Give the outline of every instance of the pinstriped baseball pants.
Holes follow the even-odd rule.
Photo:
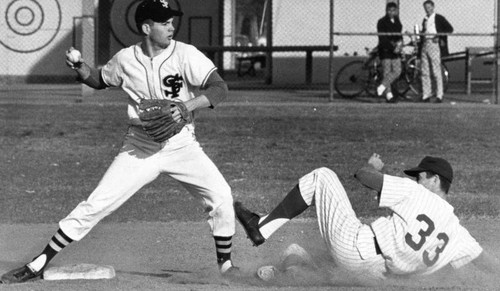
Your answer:
[[[382,256],[376,254],[374,240],[374,235],[370,227],[361,223],[353,210],[345,190],[337,176],[333,171],[327,168],[319,168],[306,175],[299,180],[300,191],[306,202],[311,201],[316,207],[317,216],[320,232],[331,254],[337,265],[351,271],[356,272],[367,278],[372,278],[383,279],[386,271],[385,265],[385,261]]]

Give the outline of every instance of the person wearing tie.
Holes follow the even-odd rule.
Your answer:
[[[442,103],[444,94],[441,64],[441,57],[448,55],[448,44],[446,35],[435,35],[438,33],[453,33],[453,26],[447,21],[445,17],[434,12],[435,5],[433,1],[427,0],[423,4],[426,15],[423,21],[422,28],[422,33],[425,33],[422,38],[420,52],[421,50],[422,89],[423,93],[422,100],[424,102],[430,102],[432,95],[432,86],[431,77],[434,77],[436,84],[436,95],[435,103]]]

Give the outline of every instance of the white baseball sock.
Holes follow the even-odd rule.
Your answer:
[[[289,221],[290,221],[290,219],[284,218],[279,218],[272,220],[265,224],[259,227],[259,230],[264,238],[267,240],[272,234]],[[261,217],[259,221],[259,224],[263,222],[269,216],[267,215],[262,217]]]

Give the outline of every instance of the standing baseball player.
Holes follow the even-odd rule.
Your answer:
[[[463,226],[461,226],[452,206],[445,200],[453,178],[453,172],[449,163],[444,159],[426,156],[417,167],[404,171],[408,175],[417,180],[386,175],[380,173],[384,165],[379,156],[375,154],[368,160],[368,165],[358,170],[355,176],[362,184],[376,191],[378,195],[379,206],[390,209],[393,214],[387,217],[381,217],[369,225],[362,224],[354,212],[343,186],[334,172],[327,168],[319,168],[302,177],[280,204],[266,216],[260,217],[246,209],[240,202],[235,202],[235,213],[250,239],[256,247],[266,241],[277,229],[312,205],[316,206],[317,217],[321,235],[336,265],[369,278],[383,279],[391,275],[430,274],[449,264],[454,268],[458,268],[472,261],[484,271],[497,272],[498,262],[485,254],[482,248]]]
[[[193,123],[193,111],[202,108],[213,108],[227,96],[227,86],[218,74],[213,63],[193,46],[172,39],[174,34],[173,17],[183,15],[180,11],[173,10],[166,0],[144,0],[138,6],[135,17],[138,30],[143,33],[143,41],[120,51],[100,70],[89,67],[71,48],[66,54],[66,63],[76,71],[84,84],[96,89],[111,87],[121,87],[128,95],[128,117],[130,125],[121,149],[95,190],[66,217],[59,222],[59,228],[44,250],[29,263],[0,277],[3,283],[19,283],[39,277],[52,258],[71,242],[81,240],[102,219],[113,212],[142,187],[156,179],[160,174],[165,173],[178,181],[194,196],[202,201],[209,216],[208,222],[211,228],[215,242],[218,266],[223,276],[238,276],[239,269],[233,266],[231,259],[232,236],[235,230],[235,215],[230,187],[212,161],[208,158],[195,138],[195,127]],[[202,95],[194,96],[197,89],[202,89]]]

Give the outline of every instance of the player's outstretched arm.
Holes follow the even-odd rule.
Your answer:
[[[355,178],[362,184],[367,187],[380,193],[382,191],[383,181],[383,175],[381,172],[385,164],[381,160],[379,154],[373,154],[368,161],[368,165],[364,166],[355,173]]]
[[[101,71],[95,68],[92,68],[86,64],[83,60],[79,51],[71,47],[66,53],[66,64],[78,74],[78,79],[83,83],[92,88],[97,89],[105,89],[107,86],[103,80],[101,76]]]
[[[500,272],[500,263],[497,258],[488,254],[483,250],[483,252],[475,259],[472,262],[476,267],[485,273],[492,274],[490,275],[496,274],[497,276]]]

